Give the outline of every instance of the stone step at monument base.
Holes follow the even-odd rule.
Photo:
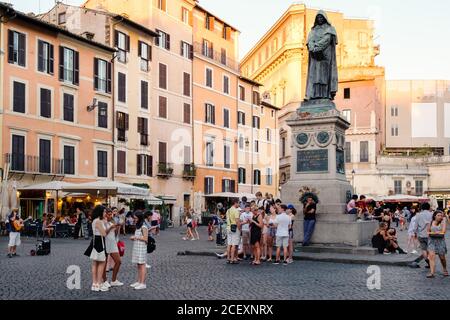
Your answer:
[[[373,256],[377,254],[377,249],[368,246],[358,247],[342,246],[325,244],[323,245],[318,244],[309,246],[308,247],[304,247],[299,244],[295,246],[295,252],[310,253],[321,253],[344,254],[354,255],[369,256]]]
[[[344,213],[336,214],[325,214],[319,213],[316,215],[317,221],[322,222],[328,222],[344,222],[353,223],[357,221],[357,215],[343,214]]]

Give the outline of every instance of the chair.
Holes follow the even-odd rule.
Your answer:
[[[68,224],[64,224],[58,223],[55,227],[55,237],[58,237],[65,238],[69,237],[69,226]]]

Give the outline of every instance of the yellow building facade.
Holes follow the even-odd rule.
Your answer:
[[[289,179],[291,156],[290,152],[291,140],[290,128],[286,125],[286,121],[299,106],[304,97],[308,62],[308,52],[306,46],[307,37],[314,23],[318,10],[308,8],[303,4],[295,4],[290,6],[282,16],[267,32],[241,61],[241,71],[244,76],[262,84],[261,91],[276,107],[280,108],[278,119],[279,136],[280,142],[279,150],[280,164],[280,183],[282,184]],[[340,92],[336,98],[337,107],[342,110],[349,109],[355,117],[354,111],[363,114],[373,114],[375,119],[368,118],[363,122],[353,123],[352,133],[357,135],[361,131],[362,135],[355,138],[354,145],[360,145],[357,139],[370,140],[368,144],[372,149],[368,151],[375,158],[376,152],[382,142],[384,130],[384,118],[382,89],[384,76],[384,69],[375,65],[375,58],[379,52],[379,47],[374,44],[374,30],[373,21],[360,19],[346,19],[342,13],[327,11],[328,18],[336,29],[338,34],[337,58],[339,71]],[[350,92],[353,86],[357,87],[352,99],[344,99],[343,91]],[[367,128],[372,128],[370,134],[366,136]],[[371,127],[371,121],[376,123],[375,128]],[[357,152],[354,147],[351,152]],[[366,147],[365,140],[362,146]],[[367,94],[368,89],[372,94]]]

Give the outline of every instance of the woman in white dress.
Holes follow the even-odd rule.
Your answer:
[[[112,282],[110,284],[107,280],[106,273],[106,267],[103,276],[104,284],[109,287],[121,286],[124,284],[117,280],[117,276],[121,265],[121,260],[117,244],[118,240],[116,234],[118,225],[114,223],[113,216],[113,211],[110,209],[106,209],[106,218],[105,225],[106,235],[105,239],[106,245],[106,250],[108,258],[106,259],[113,259],[114,263],[112,278]]]
[[[144,214],[140,211],[134,214],[134,220],[136,227],[135,235],[131,237],[131,240],[135,242],[133,243],[132,260],[132,264],[137,264],[138,274],[138,280],[130,286],[137,290],[147,289],[146,288],[145,280],[146,276],[147,246],[148,238],[148,229],[144,222]]]

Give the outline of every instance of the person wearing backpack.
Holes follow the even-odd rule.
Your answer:
[[[145,279],[146,277],[147,246],[148,238],[149,240],[148,234],[149,234],[147,226],[144,223],[144,215],[141,211],[135,212],[134,220],[136,227],[135,234],[130,239],[135,242],[133,243],[132,258],[132,264],[136,264],[138,272],[137,277],[137,281],[129,286],[133,287],[136,290],[141,290],[146,289]]]

